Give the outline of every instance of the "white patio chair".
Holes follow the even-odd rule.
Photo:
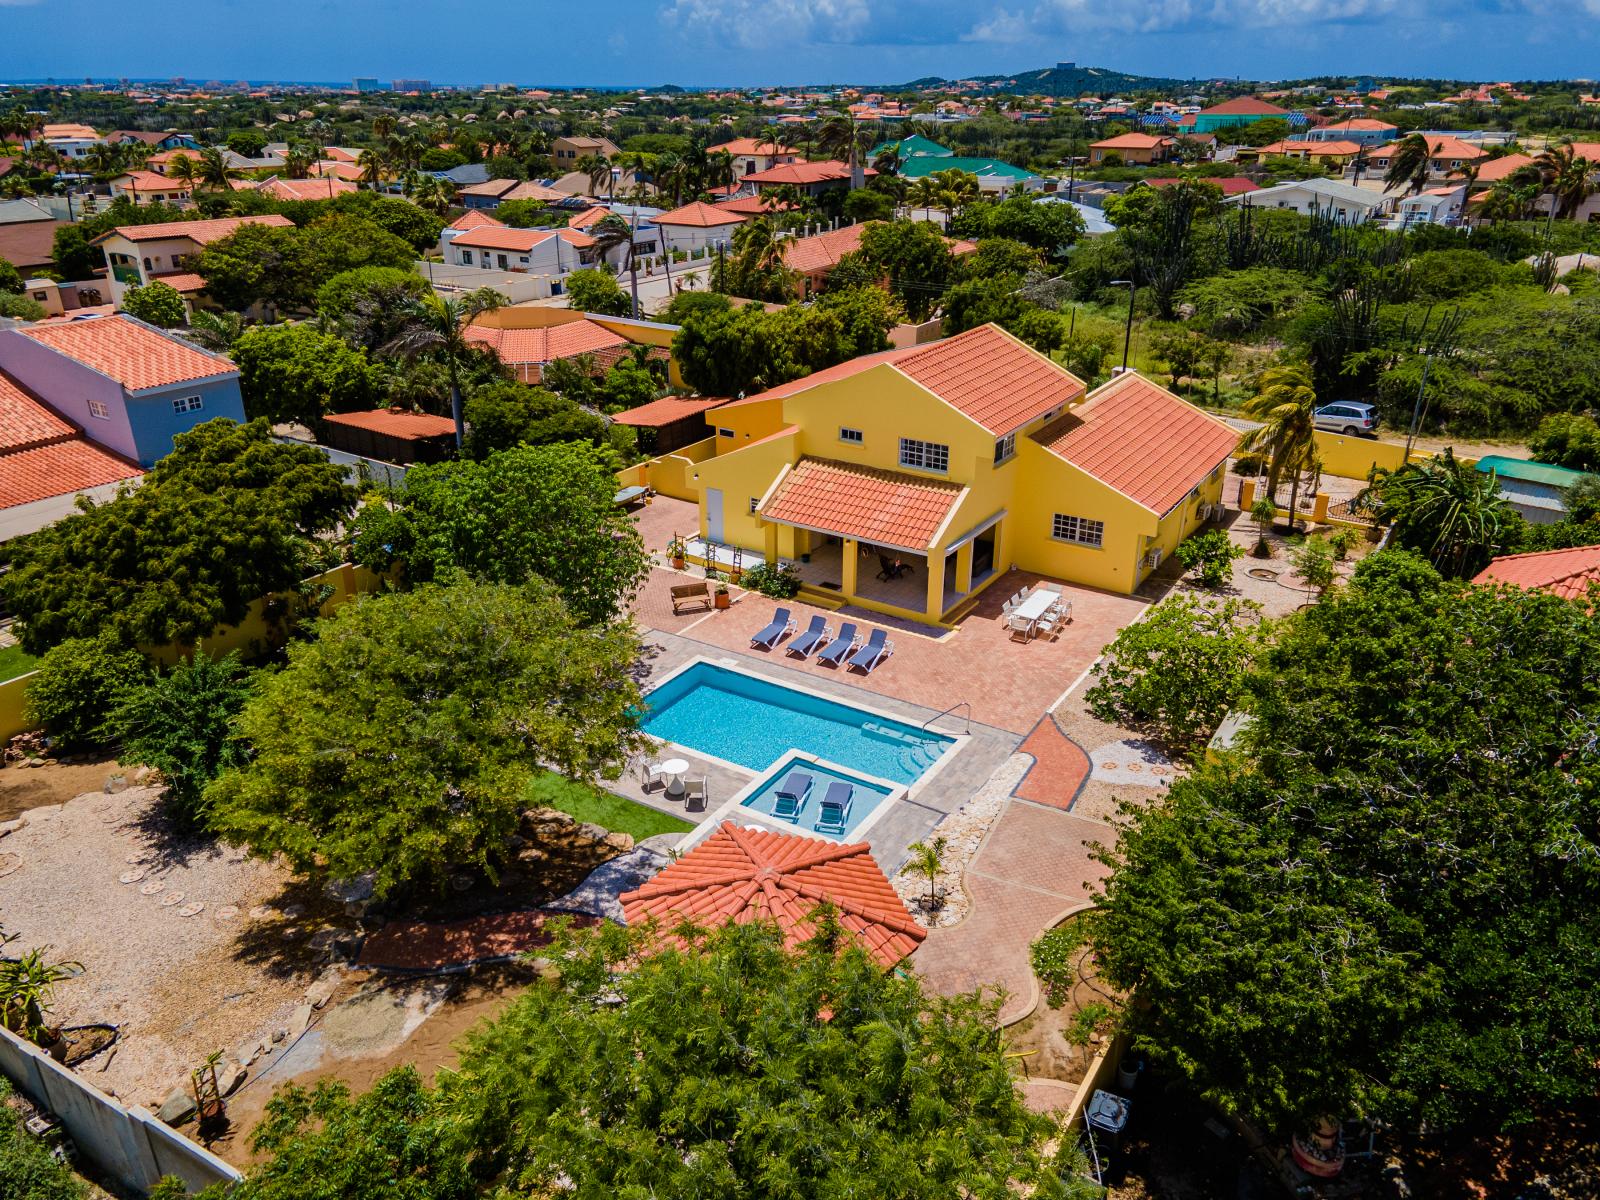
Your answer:
[[[1011,633],[1012,640],[1019,641],[1028,640],[1031,636],[1035,625],[1035,621],[1013,615],[1009,617],[1007,623]]]
[[[707,781],[705,777],[685,780],[683,796],[686,811],[696,811],[703,810],[707,804]]]
[[[659,784],[664,787],[669,776],[661,763],[647,763],[641,763],[641,770],[643,790],[647,792],[651,790],[652,785]]]

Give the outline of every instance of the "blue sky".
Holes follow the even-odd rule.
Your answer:
[[[976,4],[950,0],[541,0],[36,0],[0,0],[0,78],[107,76],[343,80],[355,75],[425,77],[438,81],[580,84],[895,82],[931,74],[951,76],[1024,70],[1062,60],[1152,74],[1280,78],[1336,72],[1525,79],[1600,75],[1595,56],[1600,0],[1008,0]]]

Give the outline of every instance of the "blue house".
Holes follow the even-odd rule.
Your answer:
[[[0,330],[0,371],[18,382],[60,417],[82,431],[89,440],[146,468],[171,451],[174,437],[216,416],[245,421],[237,367],[227,358],[201,349],[167,332],[122,313],[71,321],[35,324]]]

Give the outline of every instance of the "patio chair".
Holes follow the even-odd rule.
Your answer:
[[[847,655],[855,649],[859,642],[856,624],[849,622],[843,622],[837,635],[817,657],[818,662],[838,666],[845,661]]]
[[[793,632],[796,627],[790,609],[782,607],[776,609],[772,622],[751,637],[751,646],[772,649],[784,634]]]
[[[786,652],[804,658],[826,643],[829,637],[829,632],[825,617],[821,615],[814,615],[805,631],[787,645]]]
[[[1018,590],[1011,599],[1011,604],[1014,606],[1021,603],[1026,597],[1028,589],[1024,588]]]
[[[853,802],[853,786],[841,780],[830,781],[820,804],[820,812],[813,826],[817,831],[843,833],[849,821]]]
[[[848,666],[860,668],[864,673],[870,674],[882,661],[893,653],[893,643],[887,640],[886,631],[880,627],[872,631],[866,644],[854,652],[848,660]]]
[[[1048,612],[1035,623],[1035,632],[1039,635],[1048,635],[1053,642],[1059,634],[1061,623],[1061,618],[1053,612]]]
[[[1013,616],[1008,619],[1008,623],[1011,633],[1011,641],[1026,641],[1031,639],[1036,623],[1023,617]]]
[[[683,797],[686,811],[703,811],[707,804],[707,781],[704,776],[697,779],[689,779],[685,781]]]
[[[797,822],[813,784],[813,777],[808,773],[793,769],[775,792],[773,815],[778,818]]]
[[[880,562],[880,570],[875,577],[879,580],[886,581],[898,578],[903,569],[900,565],[895,563],[887,555],[879,553],[878,557]]]
[[[664,787],[668,776],[661,763],[640,762],[640,770],[643,790],[647,793],[651,790],[652,785],[659,784]]]

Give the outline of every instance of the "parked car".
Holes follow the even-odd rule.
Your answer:
[[[1358,402],[1340,402],[1319,407],[1314,410],[1314,425],[1318,429],[1350,435],[1376,435],[1378,422],[1374,405]]]

